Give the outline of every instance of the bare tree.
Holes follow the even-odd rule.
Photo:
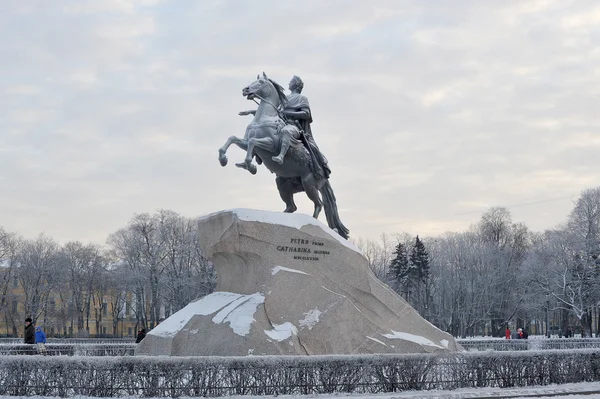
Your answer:
[[[16,327],[16,320],[18,316],[13,312],[12,305],[15,299],[11,293],[11,287],[14,281],[18,281],[16,276],[15,267],[15,261],[17,250],[18,239],[14,234],[8,233],[0,226],[0,312],[4,313],[5,322],[7,330],[10,323],[13,327],[13,334]],[[6,333],[9,334],[8,329]]]
[[[148,281],[142,254],[142,241],[136,231],[128,226],[110,235],[108,242],[112,248],[116,257],[128,267],[132,283],[131,287],[134,293],[134,300],[131,306],[135,314],[138,324],[146,328],[148,324],[148,315],[146,309],[146,294]]]
[[[493,335],[498,336],[502,335],[507,322],[515,317],[523,308],[524,287],[519,279],[523,262],[526,257],[529,246],[529,233],[526,225],[513,223],[510,213],[504,208],[497,207],[491,209],[483,215],[478,227],[479,234],[484,244],[485,261],[491,268],[490,272],[494,275],[490,293],[493,298],[492,304],[491,327]]]
[[[17,274],[24,293],[25,315],[31,317],[35,320],[40,316],[47,303],[48,298],[58,282],[54,274],[57,269],[57,257],[59,246],[53,239],[47,237],[42,234],[35,239],[27,240],[22,240],[18,248],[17,265],[18,263]]]
[[[65,280],[67,287],[61,294],[61,302],[63,306],[67,306],[67,314],[70,320],[70,328],[72,331],[76,329],[81,335],[86,330],[88,332],[84,335],[89,335],[89,323],[92,316],[92,298],[98,282],[100,279],[103,262],[101,250],[99,246],[92,244],[85,245],[79,241],[75,242],[69,242],[62,247],[60,253],[60,261],[66,275]]]
[[[207,261],[200,246],[200,230],[197,222],[183,217],[173,212],[161,211],[160,228],[161,240],[164,244],[165,257],[163,257],[164,269],[163,279],[167,314],[175,312],[187,305],[192,300],[205,295],[213,291],[216,284],[216,273],[213,266]]]
[[[569,326],[569,313],[578,319],[584,335],[591,335],[592,329],[592,313],[600,304],[600,188],[583,191],[564,225],[538,236],[528,261],[531,269],[530,280],[536,286],[539,293],[548,295],[553,299],[554,309],[560,310],[563,334]]]
[[[107,285],[109,289],[109,294],[108,312],[112,319],[112,333],[113,337],[122,336],[122,333],[118,330],[120,322],[124,320],[125,316],[125,310],[127,306],[128,293],[131,282],[131,275],[128,269],[123,265],[114,263],[106,273]]]
[[[442,328],[456,336],[464,336],[474,334],[476,326],[489,320],[494,298],[490,292],[494,274],[490,273],[491,265],[486,260],[484,245],[479,236],[475,231],[463,233],[450,233],[431,241],[436,244],[430,245],[431,261],[431,273],[435,276],[430,283],[434,286],[433,307],[432,316]]]
[[[115,256],[123,262],[129,269],[135,282],[133,286],[136,300],[134,309],[141,325],[146,328],[153,328],[166,313],[178,310],[195,298],[205,295],[214,289],[216,276],[213,266],[204,258],[199,239],[199,228],[196,222],[182,217],[174,212],[166,210],[159,210],[154,215],[144,214],[136,215],[130,222],[128,226],[111,235],[108,241],[114,251]]]
[[[369,240],[361,238],[354,242],[357,247],[359,247],[367,259],[369,267],[372,270],[376,277],[382,281],[387,282],[388,268],[393,256],[395,245],[392,239],[386,234],[382,232],[379,243],[378,241]]]
[[[592,316],[593,308],[600,308],[600,186],[599,188],[584,190],[568,218],[567,226],[569,233],[573,235],[573,249],[575,253],[575,264],[572,272],[577,283],[576,285],[577,295],[583,309],[580,320],[583,331],[591,336],[592,328]]]

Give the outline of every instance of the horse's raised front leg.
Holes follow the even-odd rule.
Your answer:
[[[243,163],[236,164],[236,166],[246,169],[252,174],[256,174],[257,170],[256,165],[252,163],[252,159],[254,155],[254,147],[257,146],[267,150],[271,150],[273,142],[272,138],[266,137],[264,138],[250,138],[248,141],[246,157]]]
[[[247,140],[239,138],[235,136],[230,136],[224,145],[218,150],[219,154],[218,160],[222,166],[226,166],[228,161],[227,158],[226,153],[228,149],[231,144],[235,144],[244,150],[248,149],[247,148]]]
[[[238,167],[248,170],[253,175],[257,173],[257,169],[256,165],[252,163],[253,151],[254,145],[254,141],[257,139],[252,138],[247,141],[247,144],[246,148],[247,153],[245,159],[243,162],[238,163],[234,164]]]

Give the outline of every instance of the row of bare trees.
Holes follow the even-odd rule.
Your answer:
[[[409,273],[400,274],[400,281],[394,271],[397,267],[399,247],[412,248],[415,239],[406,233],[392,237],[384,235],[379,242],[362,240],[356,242],[365,252],[374,273],[407,299],[422,315],[441,328],[459,337],[479,333],[484,326],[496,336],[502,336],[508,323],[526,326],[533,319],[539,320],[543,331],[547,331],[548,313],[559,315],[561,333],[566,334],[568,327],[579,327],[585,337],[600,330],[599,316],[600,310],[600,188],[584,190],[565,222],[555,228],[539,233],[532,232],[523,224],[514,222],[507,208],[495,207],[483,214],[479,222],[464,232],[451,233],[423,239],[428,257],[428,295],[405,296],[411,282],[405,277],[410,275],[410,258],[406,262]],[[579,325],[573,326],[571,320],[576,320]]]
[[[161,210],[152,215],[144,214],[136,215],[127,226],[110,235],[107,246],[70,242],[61,246],[54,240],[42,234],[32,239],[23,238],[0,229],[0,312],[7,327],[1,334],[17,334],[25,317],[29,316],[47,326],[56,327],[57,334],[70,334],[66,331],[87,335],[90,330],[90,323],[96,323],[95,331],[100,332],[103,317],[111,316],[113,337],[118,335],[118,323],[126,317],[134,319],[140,327],[152,328],[164,317],[180,309],[192,300],[211,292],[215,287],[216,276],[213,266],[204,257],[199,244],[199,231],[197,222],[170,211]]]
[[[166,316],[184,307],[193,299],[204,296],[214,290],[217,276],[213,266],[203,255],[199,237],[200,231],[197,221],[182,217],[172,211],[160,210],[153,215],[143,214],[135,216],[128,225],[110,236],[108,242],[115,256],[135,278],[131,282],[130,288],[135,294],[139,319],[143,325],[152,328],[160,321],[162,312]]]
[[[538,233],[532,232],[522,223],[515,223],[507,208],[495,207],[483,214],[479,222],[466,231],[447,233],[437,237],[418,238],[405,233],[394,236],[383,235],[380,241],[358,240],[357,245],[362,248],[374,273],[403,296],[431,322],[458,337],[480,333],[484,327],[494,335],[502,335],[507,323],[525,326],[533,319],[548,322],[548,313],[558,313],[561,327],[565,331],[575,319],[585,336],[598,331],[600,298],[600,188],[584,190],[565,222],[553,229]],[[109,236],[105,247],[73,241],[62,246],[44,234],[30,240],[0,230],[0,312],[14,333],[26,315],[43,320],[63,320],[63,327],[78,331],[90,331],[90,323],[101,324],[103,315],[111,315],[114,336],[120,318],[131,313],[140,326],[152,328],[163,318],[180,309],[192,300],[212,292],[217,278],[213,266],[204,258],[199,237],[201,232],[196,221],[164,209],[152,214],[135,215],[128,225]],[[25,304],[20,310],[15,301]]]

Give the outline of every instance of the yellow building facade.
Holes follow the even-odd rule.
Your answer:
[[[51,291],[40,299],[35,314],[27,314],[28,310],[25,293],[18,278],[5,279],[0,306],[0,336],[9,337],[23,337],[25,319],[31,316],[36,326],[41,326],[48,337],[74,337],[135,338],[140,325],[136,313],[132,293],[128,292],[113,292],[109,290],[103,293],[97,292],[93,294],[91,298],[81,298],[80,302],[85,303],[84,310],[80,311],[68,293]]]

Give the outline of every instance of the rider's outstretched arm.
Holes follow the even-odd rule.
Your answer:
[[[290,117],[296,119],[308,119],[310,114],[308,113],[310,112],[301,109],[300,111],[285,111],[285,115],[288,117]]]
[[[238,115],[242,116],[251,115],[249,114],[254,115],[256,114],[256,110],[248,110],[246,111],[242,111],[238,113]]]

